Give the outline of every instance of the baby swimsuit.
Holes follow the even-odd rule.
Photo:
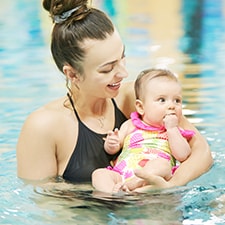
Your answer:
[[[176,160],[172,155],[169,146],[167,133],[165,127],[153,127],[146,124],[141,121],[137,112],[133,112],[131,115],[131,119],[133,124],[135,128],[131,133],[126,136],[121,154],[119,156],[114,167],[112,168],[108,167],[108,169],[115,171],[122,175],[125,180],[133,176],[134,176],[134,170],[139,169],[145,165],[148,161],[160,157],[170,161],[171,165],[172,173],[176,166]],[[194,132],[189,130],[184,130],[179,128],[181,134],[188,140],[190,140],[194,134]]]

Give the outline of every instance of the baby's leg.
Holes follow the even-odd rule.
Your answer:
[[[148,171],[148,174],[159,176],[165,179],[165,180],[169,180],[171,178],[172,174],[170,162],[166,159],[159,157],[161,158],[158,158],[153,160],[149,160],[145,165],[143,169]],[[149,184],[145,180],[135,176],[130,179],[131,180],[126,181],[122,188],[122,190],[127,191],[144,191],[149,188],[147,188],[143,187]]]
[[[118,173],[114,171],[103,168],[102,168],[95,170],[92,174],[92,186],[99,191],[107,193],[114,193],[119,191],[119,190],[122,185],[122,178],[119,173]]]
[[[148,170],[148,173],[159,176],[163,177],[165,180],[169,180],[171,178],[172,174],[171,166],[170,161],[169,161],[166,159],[159,157],[159,158],[151,160],[146,163],[144,167],[144,170]]]

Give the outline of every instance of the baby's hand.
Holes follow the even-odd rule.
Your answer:
[[[176,115],[174,114],[169,114],[167,115],[166,115],[164,119],[163,119],[166,130],[167,129],[173,128],[178,126],[178,119]]]
[[[110,155],[110,153],[113,154],[119,151],[120,147],[119,132],[118,128],[114,128],[116,129],[113,131],[109,131],[106,137],[105,142],[105,149]]]

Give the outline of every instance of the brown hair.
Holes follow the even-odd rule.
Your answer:
[[[171,71],[164,69],[145,69],[147,70],[143,70],[138,76],[135,82],[135,86],[134,84],[136,99],[138,99],[143,100],[145,91],[145,85],[151,80],[160,77],[165,77],[167,78],[175,81],[178,82],[177,78]]]
[[[55,62],[59,70],[63,72],[63,65],[69,65],[76,69],[81,75],[83,71],[82,62],[85,56],[85,51],[83,47],[82,49],[82,44],[85,40],[90,39],[102,40],[106,39],[107,35],[111,35],[114,31],[114,27],[111,21],[105,13],[97,9],[88,7],[88,0],[43,0],[43,7],[49,12],[54,23],[55,18],[59,16],[63,17],[64,14],[70,10],[77,8],[73,13],[64,20],[54,24],[51,40],[51,51]]]

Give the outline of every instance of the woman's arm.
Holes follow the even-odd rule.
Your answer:
[[[194,130],[195,134],[190,143],[191,149],[191,153],[187,160],[181,163],[179,167],[174,174],[172,178],[168,181],[166,181],[162,178],[157,176],[153,176],[148,173],[144,168],[135,172],[138,177],[143,178],[151,184],[153,188],[167,188],[184,185],[200,176],[209,170],[213,163],[211,152],[208,144],[205,139],[193,125],[184,117],[183,117],[180,125],[185,129]]]
[[[17,147],[17,169],[18,177],[27,180],[40,180],[45,179],[49,177],[53,177],[57,175],[57,163],[55,151],[55,147],[53,139],[52,129],[50,129],[48,122],[48,118],[49,114],[45,114],[42,110],[38,110],[30,115],[25,122],[23,126],[18,140]]]

